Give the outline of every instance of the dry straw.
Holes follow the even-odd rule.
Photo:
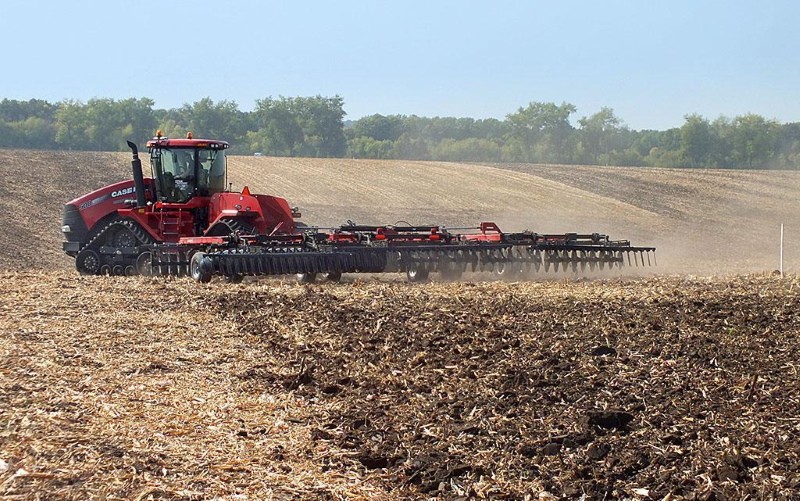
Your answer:
[[[276,281],[200,286],[185,279],[83,278],[61,273],[5,273],[0,278],[6,286],[0,305],[0,496],[10,499],[272,499],[581,498],[796,498],[800,493],[800,394],[798,366],[800,319],[797,279],[768,276],[709,279],[666,278],[620,281],[408,285],[360,282],[321,286],[299,286]]]

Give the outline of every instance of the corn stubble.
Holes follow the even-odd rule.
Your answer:
[[[68,272],[5,272],[0,277],[8,290],[0,299],[0,496],[9,498],[264,499],[581,498],[792,498],[800,495],[800,391],[798,375],[800,284],[797,277],[660,278],[574,282],[425,284],[365,282],[305,286],[276,281],[200,286],[186,279],[78,277]]]

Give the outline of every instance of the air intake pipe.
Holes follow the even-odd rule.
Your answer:
[[[138,149],[136,144],[130,141],[127,141],[128,146],[132,151],[133,158],[132,159],[132,171],[136,195],[136,201],[137,207],[142,207],[146,206],[144,181],[141,161],[138,156]]]

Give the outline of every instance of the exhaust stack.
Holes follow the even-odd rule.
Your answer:
[[[136,144],[130,141],[127,141],[128,146],[132,151],[132,171],[136,195],[136,201],[137,207],[143,207],[146,205],[145,194],[145,189],[141,161],[138,156],[138,149]]]

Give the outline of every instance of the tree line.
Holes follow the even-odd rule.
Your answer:
[[[543,163],[706,168],[800,168],[800,123],[781,124],[756,114],[709,119],[698,114],[685,115],[682,127],[663,130],[632,130],[608,107],[573,121],[577,108],[570,103],[532,102],[507,115],[503,120],[375,114],[346,123],[343,98],[329,96],[264,98],[256,101],[254,110],[243,113],[234,101],[205,99],[173,109],[156,109],[150,98],[67,100],[56,103],[35,99],[27,101],[4,99],[0,102],[0,148],[124,151],[128,138],[142,144],[159,129],[168,137],[184,137],[188,130],[198,136],[229,140],[233,154],[260,154],[277,156],[336,157],[449,161]]]

